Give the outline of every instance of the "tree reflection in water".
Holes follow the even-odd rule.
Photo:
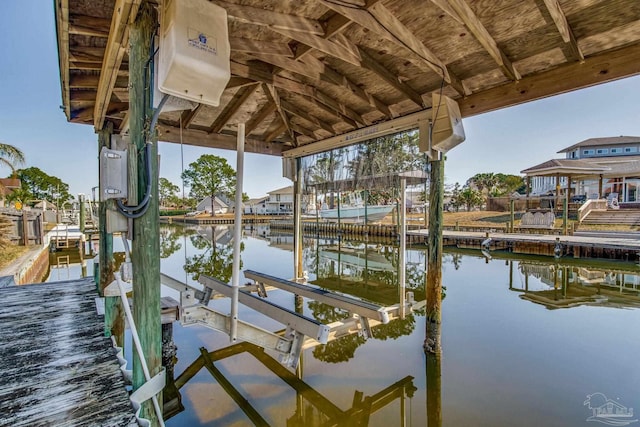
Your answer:
[[[205,235],[199,234],[195,234],[190,236],[191,243],[199,252],[186,258],[184,268],[187,273],[191,274],[191,278],[195,280],[202,274],[216,278],[221,281],[228,283],[232,277],[233,267],[233,246],[226,238],[230,232],[228,227],[222,227],[210,226],[211,237],[206,233]],[[244,251],[244,244],[241,242],[240,251]],[[240,270],[242,267],[242,261],[240,261]],[[222,234],[217,232],[222,230]]]

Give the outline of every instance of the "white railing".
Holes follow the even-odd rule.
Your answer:
[[[578,222],[580,223],[593,211],[607,211],[607,199],[588,199],[578,210]]]

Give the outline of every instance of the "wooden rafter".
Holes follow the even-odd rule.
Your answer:
[[[269,27],[273,29],[301,32],[310,34],[323,35],[324,31],[320,23],[314,20],[294,15],[280,13],[256,7],[241,5],[220,0],[214,0],[212,1],[226,10],[229,18],[256,25]]]
[[[400,92],[405,96],[421,107],[425,107],[425,105],[422,96],[405,83],[401,82],[396,76],[383,66],[380,64],[364,50],[360,48],[360,53],[362,60],[362,66],[371,71],[383,80]]]
[[[349,43],[339,43],[314,35],[296,31],[273,28],[273,30],[291,39],[321,51],[327,54],[352,64],[356,66],[360,66],[360,58],[355,46]]]
[[[190,110],[186,110],[182,112],[181,117],[181,124],[184,129],[188,128],[191,123],[202,109],[204,105],[202,104],[198,104],[194,109]]]
[[[352,22],[347,18],[337,13],[322,23],[325,28],[325,34],[322,36],[327,39],[346,30],[350,26]],[[302,44],[297,44],[295,51],[295,59],[300,59],[307,55],[310,52],[314,51],[315,49],[309,46]]]
[[[66,116],[70,119],[70,87],[69,83],[70,78],[69,67],[70,54],[69,39],[69,9],[68,0],[57,0],[56,11],[56,18],[59,53],[61,89],[63,101],[63,106]]]
[[[419,65],[437,73],[460,94],[464,96],[468,92],[458,77],[449,71],[444,63],[432,52],[387,8],[380,2],[371,2],[367,8],[359,8],[343,6],[327,0],[321,0],[325,6],[383,37],[401,47],[408,50],[420,58]]]
[[[70,75],[69,87],[77,89],[97,89],[100,79],[100,77],[96,75]],[[128,83],[128,76],[118,76],[116,73],[116,80],[115,84],[119,86],[126,86]]]
[[[280,116],[283,126],[285,126],[285,129],[291,138],[295,147],[297,143],[294,133],[289,126],[289,120],[284,110],[282,109],[280,97],[275,86],[270,84],[262,84],[263,90],[268,99],[268,102],[272,103],[276,106],[276,110]],[[276,135],[271,139],[267,138],[270,142]]]
[[[95,37],[108,38],[110,29],[110,20],[106,19],[83,15],[78,15],[74,14],[69,16],[69,33],[72,34]]]
[[[282,123],[280,125],[268,134],[267,134],[265,138],[265,142],[269,143],[273,141],[276,137],[280,135],[284,132],[290,129],[288,124]],[[296,145],[295,139],[294,141],[294,145]]]
[[[234,76],[232,76],[229,81],[224,90],[228,90],[252,85],[256,82],[254,80],[246,78]]]
[[[102,64],[105,52],[105,48],[95,47],[84,47],[72,46],[68,48],[68,57],[70,61],[75,61],[94,62]]]
[[[102,129],[113,89],[117,83],[118,73],[123,58],[127,48],[128,34],[128,25],[135,20],[141,0],[116,0],[113,14],[106,48],[101,70],[94,113],[94,127],[97,131]]]
[[[332,126],[328,124],[324,121],[319,119],[314,116],[303,111],[299,108],[287,101],[281,99],[280,104],[282,109],[308,122],[313,124],[317,127],[321,128],[333,135],[335,131]]]
[[[209,129],[209,133],[219,133],[232,117],[255,91],[260,84],[256,83],[252,85],[240,88],[233,97],[227,104],[219,115]]]
[[[309,98],[309,101],[315,104],[322,104],[319,108],[325,109],[326,106],[332,109],[331,114],[338,113],[347,118],[347,122],[363,123],[364,119],[359,114],[318,89],[314,87],[295,80],[278,75],[254,64],[249,65],[236,63],[231,61],[231,70],[232,74],[268,84]]]
[[[555,24],[564,42],[567,46],[574,60],[582,61],[584,60],[584,56],[576,40],[573,32],[561,7],[557,0],[539,0],[542,1],[546,10]]]
[[[308,137],[314,140],[318,138],[317,137],[313,131],[301,125],[294,123],[288,123],[291,128],[291,129],[300,134]]]
[[[245,130],[246,136],[250,134],[270,115],[276,111],[276,107],[275,103],[266,102],[259,111],[254,114],[251,118],[245,125]]]
[[[516,70],[511,62],[499,47],[494,39],[481,22],[465,0],[432,0],[433,3],[440,6],[443,2],[447,3],[446,7],[441,9],[450,14],[452,10],[457,15],[453,18],[463,23],[499,66],[505,76],[512,80],[521,80],[520,73]]]
[[[293,57],[293,52],[289,46],[285,43],[261,41],[246,38],[230,37],[229,39],[231,51],[236,51],[249,53],[289,57]]]

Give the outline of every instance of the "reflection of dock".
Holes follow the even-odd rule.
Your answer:
[[[413,377],[407,376],[382,390],[370,396],[364,396],[360,391],[355,391],[351,407],[345,411],[341,409],[295,374],[286,368],[266,353],[264,349],[248,342],[244,342],[209,353],[204,347],[200,349],[201,354],[175,381],[176,388],[180,389],[203,368],[207,369],[225,391],[235,402],[248,418],[256,425],[266,426],[270,424],[251,403],[250,397],[245,397],[225,376],[215,364],[237,355],[247,354],[252,356],[262,365],[296,391],[297,396],[307,404],[296,405],[296,413],[287,419],[287,426],[303,426],[307,427],[324,426],[352,425],[367,426],[370,415],[385,407],[397,399],[404,401],[405,397],[411,397],[416,389],[413,383]],[[313,416],[309,417],[309,412],[314,412]]]

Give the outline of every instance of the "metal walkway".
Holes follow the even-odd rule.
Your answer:
[[[109,339],[105,337],[103,321],[97,314],[94,299],[97,295],[93,279],[80,279],[70,281],[0,288],[0,426],[122,426],[137,425],[114,350]]]

